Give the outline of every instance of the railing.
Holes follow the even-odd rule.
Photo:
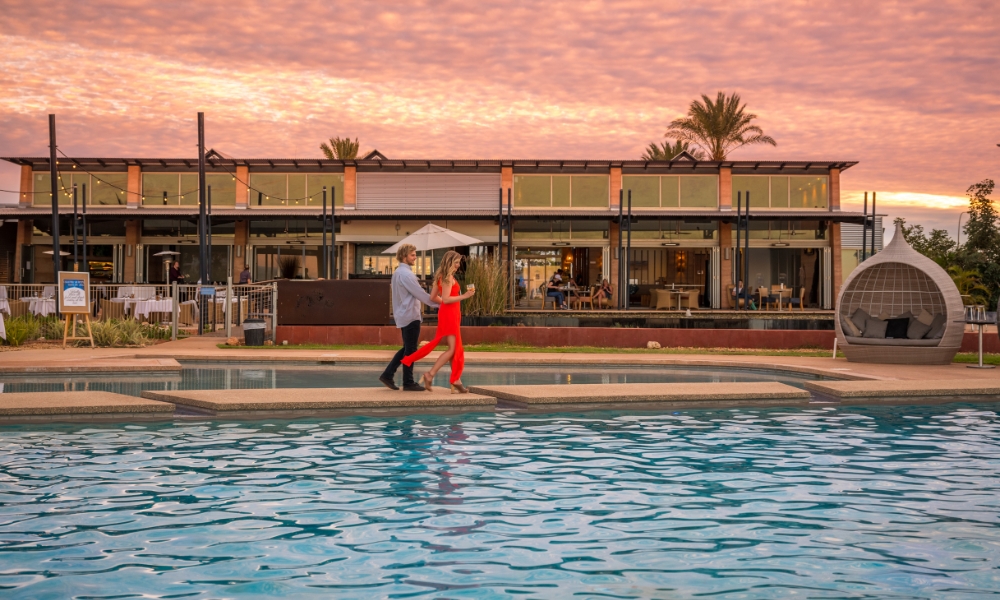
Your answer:
[[[94,319],[135,319],[170,327],[175,340],[179,330],[195,332],[213,332],[223,329],[228,337],[232,335],[232,327],[241,325],[248,318],[263,318],[273,340],[277,289],[276,283],[233,285],[218,286],[147,284],[106,284],[92,285],[90,289],[91,314]],[[22,317],[27,315],[44,316],[57,314],[56,286],[52,284],[0,284],[0,312],[10,317]]]

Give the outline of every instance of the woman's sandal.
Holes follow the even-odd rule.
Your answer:
[[[433,392],[432,384],[433,380],[433,377],[428,377],[429,373],[425,373],[421,378],[421,381],[426,391]]]
[[[451,388],[451,393],[456,394],[454,393],[464,394],[469,393],[469,390],[460,382],[450,384]]]

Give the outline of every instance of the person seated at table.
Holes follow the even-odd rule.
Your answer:
[[[585,287],[584,277],[582,272],[579,272],[574,279],[575,286],[578,288],[582,288]]]
[[[244,265],[244,269],[241,272],[239,276],[239,285],[247,285],[251,283],[251,275],[250,270],[248,265]]]
[[[177,283],[184,283],[185,276],[180,273],[180,265],[178,261],[174,261],[169,270],[169,278],[168,283],[172,284],[176,282]]]
[[[561,309],[568,309],[565,298],[565,296],[559,288],[562,282],[561,268],[550,279],[546,285],[547,291],[547,297],[555,298]]]
[[[594,298],[594,302],[601,306],[606,299],[610,305],[611,296],[613,292],[612,287],[607,279],[604,279],[596,291]]]
[[[744,293],[744,286],[742,280],[739,280],[736,286],[732,290],[732,295],[734,299],[742,298]]]

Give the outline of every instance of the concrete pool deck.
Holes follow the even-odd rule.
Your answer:
[[[361,388],[300,388],[164,391],[144,391],[143,398],[168,402],[198,414],[214,416],[264,418],[327,416],[363,414],[370,415],[455,412],[494,411],[496,403],[495,397],[476,394],[454,394],[437,387],[433,393],[394,391],[381,387]]]
[[[175,406],[170,403],[106,392],[43,392],[39,393],[22,393],[0,394],[0,424],[30,422],[72,421],[70,422],[170,419],[174,416]]]
[[[739,406],[790,406],[809,403],[808,392],[773,382],[745,383],[612,384],[543,386],[486,386],[474,388],[481,394],[453,395],[442,388],[437,394],[393,392],[380,386],[373,376],[371,388],[172,391],[146,391],[143,399],[102,392],[53,392],[22,394],[0,394],[0,423],[15,420],[49,421],[124,420],[193,416],[260,417],[304,417],[324,415],[493,411],[498,399],[501,406],[524,410],[567,410],[592,408],[645,409]],[[820,381],[804,382],[815,400],[851,404],[1000,401],[1000,369],[970,369],[964,364],[936,365],[887,365],[854,363],[822,356],[769,356],[765,355],[482,352],[466,353],[466,364],[510,367],[531,366],[590,365],[596,372],[607,366],[656,366],[755,369],[820,376]],[[164,376],[180,373],[184,362],[214,363],[253,362],[261,366],[300,363],[320,365],[388,363],[393,350],[299,350],[268,347],[257,349],[219,349],[219,336],[197,336],[144,348],[37,348],[0,353],[0,373],[20,377],[78,373]],[[436,352],[423,363],[428,367]],[[773,389],[753,386],[782,386]]]
[[[968,401],[972,402],[993,401],[1000,401],[1000,378],[994,381],[977,379],[960,379],[956,380],[891,380],[869,381],[815,381],[804,382],[805,387],[821,396],[837,401],[842,404],[910,403],[921,402]]]
[[[602,409],[607,408],[651,409],[684,408],[729,408],[743,406],[767,407],[808,405],[811,396],[809,392],[777,382],[747,382],[743,383],[647,383],[613,384],[535,385],[471,386],[472,392],[495,397],[505,406],[546,410]]]

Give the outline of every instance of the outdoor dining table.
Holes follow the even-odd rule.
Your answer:
[[[172,313],[173,308],[172,299],[167,298],[159,300],[152,299],[148,300],[136,300],[134,306],[134,314],[136,318],[143,317],[147,317],[152,313]]]
[[[28,310],[33,314],[40,316],[47,316],[56,313],[56,304],[54,298],[28,297],[22,297],[21,301],[28,303]]]

